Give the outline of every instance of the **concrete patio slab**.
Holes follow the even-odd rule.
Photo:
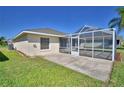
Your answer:
[[[73,56],[69,54],[59,53],[57,54],[53,54],[45,55],[44,58],[58,64],[62,65],[71,69],[77,71],[81,73],[83,73],[87,75],[96,79],[104,81],[108,81],[110,76],[113,64],[113,62],[108,60],[98,59],[88,57],[80,56]]]

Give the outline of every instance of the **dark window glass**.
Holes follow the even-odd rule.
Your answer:
[[[60,38],[60,47],[67,47],[68,43],[68,39],[64,38]]]
[[[49,38],[41,38],[40,41],[41,49],[49,49]]]

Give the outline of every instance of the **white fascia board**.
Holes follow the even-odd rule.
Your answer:
[[[14,39],[15,39],[19,36],[24,33],[23,31],[21,32],[20,33],[16,35]]]
[[[57,35],[44,33],[39,32],[41,33],[38,32],[26,31],[23,32],[33,34],[42,35],[53,36],[58,37],[62,37],[66,35]]]
[[[50,36],[61,37],[65,37],[65,35],[57,35],[44,33],[35,32],[29,31],[22,31],[22,32],[18,34],[15,38],[15,39],[19,36],[25,33],[30,34],[43,35]]]

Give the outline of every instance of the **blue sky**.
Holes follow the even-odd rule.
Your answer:
[[[0,7],[0,36],[4,36],[7,38],[12,38],[16,35],[22,30],[24,29],[35,28],[52,28],[57,30],[60,31],[68,33],[72,33],[78,30],[81,26],[86,25],[94,26],[96,27],[107,28],[109,20],[113,18],[113,17],[117,17],[118,15],[115,9],[119,7],[85,7],[81,6],[75,7],[66,7],[64,6],[52,7],[45,6],[47,7],[33,7],[19,6],[17,7]],[[119,33],[124,37],[124,32],[123,33]]]

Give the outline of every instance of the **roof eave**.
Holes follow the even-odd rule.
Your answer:
[[[42,35],[49,36],[60,37],[64,37],[66,35],[59,35],[51,34],[43,33],[39,32],[41,33],[37,32],[27,31],[23,31],[17,35],[16,36],[14,39],[15,39],[25,33],[29,34]]]

